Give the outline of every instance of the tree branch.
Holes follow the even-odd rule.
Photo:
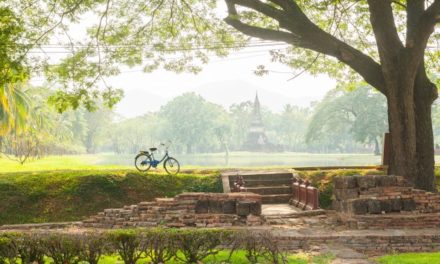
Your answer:
[[[420,14],[415,14],[411,21],[412,22],[411,29],[412,27],[411,34],[407,42],[407,48],[412,49],[411,52],[415,59],[412,63],[418,64],[423,56],[425,50],[427,45],[428,40],[432,33],[434,32],[435,26],[440,20],[440,0],[435,0],[425,11]]]
[[[300,47],[308,49],[334,57],[349,66],[363,77],[366,81],[384,94],[386,93],[383,76],[381,70],[381,66],[370,57],[321,29],[311,21],[307,17],[296,4],[295,1],[287,0],[269,0],[282,8],[282,11],[273,7],[267,9],[263,9],[263,5],[270,6],[258,0],[225,0],[228,8],[228,16],[224,21],[239,31],[247,35],[258,38],[285,42]],[[242,22],[236,9],[236,5],[262,11],[263,14],[268,15],[280,23],[289,32],[272,30],[246,24]]]
[[[370,13],[370,19],[373,29],[376,40],[379,53],[381,60],[382,65],[386,67],[393,62],[395,57],[399,55],[400,52],[404,47],[398,35],[394,19],[393,12],[390,0],[368,0],[368,2]]]

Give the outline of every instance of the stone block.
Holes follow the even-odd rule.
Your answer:
[[[338,176],[334,178],[334,185],[336,189],[350,189],[358,187],[357,184],[356,176]]]
[[[351,199],[358,198],[359,194],[358,189],[356,188],[351,188],[349,189],[335,189],[334,192],[335,198],[338,200],[346,200]]]
[[[237,204],[237,215],[242,216],[246,216],[250,214],[250,202],[246,202],[240,201]]]
[[[250,204],[250,213],[253,215],[257,216],[261,215],[262,211],[262,207],[261,202],[253,202],[251,203]]]
[[[381,211],[387,213],[391,212],[392,210],[391,200],[385,199],[387,200],[380,200],[380,203]]]
[[[343,211],[342,202],[343,201],[333,200],[332,203],[332,209],[339,212],[342,211]]]
[[[225,200],[227,201],[223,201],[222,206],[222,212],[225,214],[236,214],[236,201],[234,200]]]
[[[355,199],[347,202],[347,208],[346,210],[350,213],[358,215],[365,214],[368,212],[368,200],[362,199]]]
[[[195,210],[196,214],[207,213],[209,212],[209,201],[207,200],[201,200],[197,201],[197,202]]]
[[[414,211],[416,208],[416,204],[414,200],[415,199],[408,198],[410,199],[402,199],[402,207],[404,211]]]
[[[402,176],[396,176],[396,185],[400,187],[410,187],[413,185],[408,181]]]
[[[216,213],[214,214],[222,213],[223,209],[222,206],[222,202],[218,200],[209,200],[209,213]]]
[[[380,175],[382,176],[377,176],[378,181],[378,185],[382,187],[396,186],[397,184],[397,180],[396,176],[392,175]]]
[[[367,205],[368,203],[368,213],[373,214],[380,214],[382,210],[381,209],[381,204],[379,200],[369,199]]]
[[[365,176],[357,177],[357,183],[360,189],[363,190],[367,190],[367,189],[376,187],[376,178],[372,175],[367,175]]]
[[[399,198],[395,199],[391,199],[390,201],[391,207],[391,211],[394,212],[400,212],[402,209],[402,203],[401,199],[397,199]]]

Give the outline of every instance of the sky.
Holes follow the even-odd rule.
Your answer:
[[[325,94],[336,86],[336,81],[324,75],[314,76],[305,73],[290,81],[296,72],[285,65],[270,63],[269,46],[265,50],[245,49],[232,54],[226,58],[212,58],[210,63],[205,66],[202,72],[196,74],[178,74],[161,70],[150,73],[144,73],[138,68],[123,70],[120,75],[108,79],[108,83],[115,87],[123,89],[125,96],[115,109],[118,114],[128,118],[152,111],[156,111],[169,100],[186,92],[195,92],[209,101],[223,106],[227,108],[232,104],[254,99],[257,92],[262,105],[275,112],[280,112],[287,103],[304,107],[309,106],[311,102],[321,100]],[[262,64],[272,72],[263,76],[258,76],[253,73],[256,67]]]
[[[211,57],[210,61],[198,75],[190,74],[178,74],[162,70],[157,70],[151,73],[145,73],[139,68],[125,69],[117,76],[106,78],[106,83],[112,87],[123,89],[125,96],[115,108],[116,113],[123,117],[128,118],[159,110],[161,106],[165,104],[173,98],[187,92],[196,92],[209,101],[221,105],[227,109],[232,104],[254,99],[257,92],[262,105],[275,112],[280,112],[287,103],[304,107],[309,106],[311,102],[321,100],[327,92],[336,86],[336,81],[331,79],[324,75],[314,76],[304,73],[295,79],[291,80],[298,72],[278,63],[272,63],[268,50],[284,48],[278,44],[277,46],[252,47],[233,52],[226,58]],[[84,35],[88,26],[97,19],[91,15],[86,13],[79,24],[70,25],[69,35],[76,39],[81,39]],[[265,65],[267,69],[272,71],[268,74],[263,76],[254,75],[254,71],[258,65]],[[226,17],[226,8],[220,5],[218,10],[219,16]],[[56,61],[61,55],[51,54],[51,60]],[[59,41],[63,38],[66,43],[65,36],[58,36],[52,41]],[[44,80],[40,79],[33,84],[41,85]]]

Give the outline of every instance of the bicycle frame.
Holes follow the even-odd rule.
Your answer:
[[[157,167],[157,166],[168,158],[169,158],[168,149],[166,149],[165,152],[164,156],[159,160],[156,160],[154,156],[154,153],[152,152],[147,154],[151,157],[151,166],[155,167],[153,168]]]

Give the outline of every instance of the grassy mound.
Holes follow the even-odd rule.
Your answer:
[[[137,203],[141,201],[148,201],[158,197],[171,197],[183,192],[222,192],[221,180],[217,171],[193,171],[173,176],[157,173],[150,173],[146,174],[128,170],[87,170],[85,171],[60,171],[38,172],[23,172],[0,174],[0,224],[35,223],[43,222],[72,221],[80,220],[86,216],[92,215],[106,208],[114,208]]]

